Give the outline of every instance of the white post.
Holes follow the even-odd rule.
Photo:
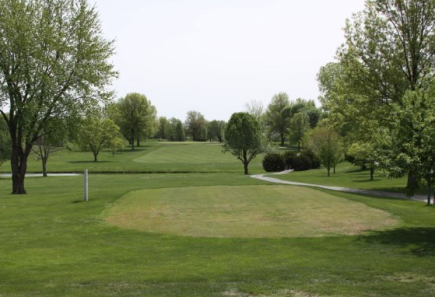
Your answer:
[[[88,169],[85,169],[84,174],[84,202],[87,202],[88,200]]]

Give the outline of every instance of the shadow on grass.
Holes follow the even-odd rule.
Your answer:
[[[376,243],[380,244],[391,245],[403,248],[408,248],[410,252],[417,256],[421,257],[428,256],[435,256],[435,227],[416,227],[414,228],[403,228],[391,230],[374,232],[370,235],[364,236],[360,239],[369,243]]]
[[[112,161],[95,161],[97,162],[93,161],[70,161],[67,163],[78,164],[97,164],[108,163],[112,163]]]

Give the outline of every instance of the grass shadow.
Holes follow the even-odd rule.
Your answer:
[[[68,163],[75,164],[95,164],[110,163],[114,163],[111,161],[95,161],[97,162],[93,161],[68,161]]]
[[[374,232],[369,235],[363,236],[361,238],[364,242],[390,245],[404,248],[408,248],[411,252],[413,254],[420,257],[429,256],[435,256],[435,227],[417,227],[413,228],[402,228],[391,230]]]

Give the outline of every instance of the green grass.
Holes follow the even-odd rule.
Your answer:
[[[134,190],[169,189],[178,190],[221,186],[239,188],[267,184],[239,174],[217,174],[134,174],[90,175],[90,202],[82,203],[82,177],[68,177],[30,178],[26,179],[28,195],[20,196],[9,195],[11,181],[0,178],[0,297],[31,296],[299,296],[433,296],[435,292],[435,278],[432,273],[435,262],[435,209],[418,202],[370,197],[324,191],[313,191],[313,196],[324,197],[324,193],[386,212],[400,221],[397,228],[370,232],[352,236],[303,237],[291,238],[214,238],[182,236],[120,228],[106,223],[104,219],[107,211],[120,202],[119,198]],[[269,185],[272,191],[277,186]],[[314,200],[311,207],[317,208]]]
[[[229,153],[222,153],[222,146],[217,143],[202,143],[184,142],[180,143],[164,142],[159,142],[151,140],[144,143],[133,151],[128,148],[121,153],[112,154],[110,150],[103,150],[98,157],[98,162],[93,162],[93,156],[91,152],[72,152],[62,151],[50,157],[47,166],[48,172],[82,172],[87,168],[90,172],[131,173],[214,173],[225,172],[234,173],[243,172],[243,167],[242,163]],[[42,168],[41,162],[34,155],[29,156],[28,172],[41,172]],[[249,168],[251,173],[259,173],[263,172],[261,161],[263,157],[259,156],[251,162]],[[7,163],[1,167],[3,172],[8,172],[10,168]]]
[[[312,237],[359,234],[368,230],[374,230],[394,226],[398,223],[397,219],[392,217],[389,213],[359,203],[307,188],[280,186],[215,186],[211,187],[193,187],[144,190],[129,193],[118,201],[115,206],[108,211],[106,221],[111,224],[127,228],[156,233],[165,233],[184,236],[230,238],[269,238],[292,237]]]
[[[374,181],[370,180],[369,170],[362,170],[355,166],[354,166],[347,162],[343,162],[337,166],[335,175],[332,171],[330,177],[327,176],[327,172],[325,168],[311,170],[305,171],[293,172],[283,175],[273,175],[274,178],[290,181],[308,183],[321,185],[345,187],[349,188],[362,189],[379,190],[397,192],[403,192],[406,184],[406,178],[396,179],[388,179],[387,177],[383,176],[381,172],[375,172]]]

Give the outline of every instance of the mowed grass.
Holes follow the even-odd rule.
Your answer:
[[[122,228],[108,224],[104,215],[132,191],[173,189],[175,191],[213,188],[222,186],[240,188],[261,186],[265,192],[274,193],[275,186],[241,175],[241,174],[132,174],[90,175],[90,201],[83,204],[83,177],[69,177],[27,178],[27,196],[10,196],[10,180],[0,179],[0,292],[1,297],[35,296],[269,296],[433,296],[435,292],[435,278],[433,274],[435,263],[435,209],[414,201],[387,199],[323,191],[311,193],[320,197],[325,193],[358,204],[363,208],[377,209],[400,221],[395,227],[351,236],[344,235],[313,237],[267,238],[215,238],[184,236]]]
[[[347,162],[343,162],[337,166],[335,175],[332,171],[330,177],[327,176],[327,172],[325,168],[311,170],[305,171],[293,172],[283,175],[269,175],[273,177],[287,181],[290,181],[308,183],[320,185],[335,186],[359,189],[366,189],[399,192],[405,192],[406,178],[395,179],[393,178],[388,178],[379,171],[375,171],[375,175],[374,180],[370,180],[369,170],[363,170]]]
[[[269,238],[292,237],[311,237],[345,235],[355,235],[370,230],[374,230],[394,226],[399,220],[387,212],[329,194],[306,188],[282,186],[215,186],[213,187],[193,187],[144,190],[131,192],[122,198],[107,213],[106,221],[111,224],[127,228],[156,233],[165,233],[184,236],[228,238]]]
[[[103,173],[217,173],[221,172],[234,173],[243,172],[243,167],[242,163],[229,153],[222,153],[222,145],[218,143],[213,143],[203,142],[199,143],[189,142],[160,142],[153,140],[149,140],[133,151],[126,147],[121,153],[112,154],[111,150],[104,150],[99,153],[97,162],[93,162],[93,156],[91,152],[74,152],[62,151],[50,156],[47,167],[49,173],[64,172],[82,172],[87,168],[90,172]],[[28,169],[29,172],[41,172],[42,168],[41,161],[37,159],[36,155],[29,156]],[[249,168],[251,173],[260,173],[264,172],[261,164],[262,156],[259,156],[251,161]],[[4,172],[10,172],[10,166],[6,163],[0,168]]]

